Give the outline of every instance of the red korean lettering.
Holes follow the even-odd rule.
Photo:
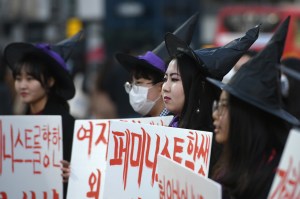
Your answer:
[[[183,150],[183,147],[178,144],[180,143],[184,143],[184,139],[180,138],[174,137],[174,147],[173,156],[173,160],[181,164],[182,160],[182,158],[178,156],[178,154],[182,154]]]
[[[286,170],[282,169],[278,169],[276,174],[280,177],[280,181],[274,190],[270,195],[270,199],[293,198],[300,198],[300,161],[295,167],[293,164],[293,159],[294,158],[290,157],[288,167]]]
[[[77,132],[76,134],[78,139],[78,140],[82,141],[87,139],[88,141],[88,156],[90,156],[92,149],[93,132],[93,125],[91,121],[89,121],[89,128],[85,128],[82,124],[81,126]]]
[[[185,161],[185,165],[186,167],[191,169],[194,170],[195,168],[195,167],[194,163],[196,159],[196,155],[197,155],[196,153],[198,148],[200,148],[201,147],[197,146],[198,142],[198,134],[196,132],[192,132],[190,131],[188,136],[187,137],[189,140],[187,150],[187,154],[191,156],[192,156],[192,160],[187,160]]]
[[[108,124],[104,123],[99,123],[95,125],[101,126],[101,131],[97,140],[95,143],[95,145],[97,145],[102,142],[103,144],[107,145],[108,142],[107,139],[108,136],[105,135],[106,129],[106,125]]]
[[[0,192],[0,194],[1,198],[0,199],[4,199],[8,199],[7,194],[4,192]]]
[[[110,165],[122,165],[123,163],[123,153],[124,155],[124,164],[123,175],[124,189],[125,191],[127,180],[128,167],[129,157],[130,137],[130,133],[128,129],[124,132],[118,132],[112,131],[115,146],[114,147],[114,157],[109,161],[110,163]]]
[[[96,174],[93,172],[91,174],[89,178],[89,183],[90,191],[86,193],[86,197],[88,198],[99,199],[101,183],[101,172],[98,168]]]
[[[161,154],[162,155],[169,158],[170,160],[171,158],[170,154],[168,150],[168,146],[169,142],[168,137],[166,137],[166,142],[162,151]]]
[[[197,153],[197,157],[198,159],[203,158],[204,164],[206,165],[200,165],[200,167],[198,171],[198,173],[204,176],[206,176],[204,168],[208,168],[208,163],[209,155],[211,144],[211,140],[209,136],[210,135],[205,135],[201,134],[202,138],[200,147]]]
[[[157,158],[157,156],[159,152],[160,140],[160,136],[158,135],[156,135],[157,140],[156,138],[155,150],[154,154],[153,161],[149,160],[150,147],[154,145],[151,145],[151,136],[147,134],[147,140],[146,155],[145,163],[146,167],[151,168],[152,168],[152,178],[151,185],[153,186],[156,174]]]

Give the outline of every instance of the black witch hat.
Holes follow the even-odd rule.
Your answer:
[[[59,95],[67,100],[72,98],[75,94],[75,87],[72,79],[67,69],[66,63],[73,51],[77,44],[83,37],[83,31],[81,31],[72,37],[64,40],[58,43],[53,45],[45,43],[32,44],[23,42],[17,42],[9,44],[4,50],[4,57],[6,62],[11,69],[14,70],[15,64],[26,56],[28,55],[37,56],[43,59],[47,63],[52,67],[50,69],[53,73],[54,77],[59,84]]]
[[[188,44],[177,37],[171,33],[167,33],[165,36],[166,45],[170,56],[174,56],[179,53],[185,53],[191,57],[197,62],[200,67],[200,69],[206,76],[215,78],[220,80],[224,77],[240,58],[251,46],[255,42],[258,37],[259,31],[260,26],[256,26],[246,32],[245,36],[234,40],[222,47],[210,48],[206,48],[195,50],[191,49]]]
[[[138,56],[137,57],[123,53],[118,53],[115,55],[120,64],[128,70],[129,72],[136,67],[142,67],[151,69],[164,74],[166,69],[166,62],[169,57],[165,44],[165,42],[163,42],[158,46],[154,49],[154,50],[146,52],[146,54]],[[194,31],[199,19],[199,13],[197,13],[192,16],[186,21],[178,28],[174,31],[174,34],[183,40],[187,43],[190,44],[191,40],[192,40]]]
[[[280,90],[280,71],[277,66],[280,62],[285,43],[290,17],[288,17],[280,26],[276,31],[264,49],[243,65],[241,67],[229,82],[225,86],[222,82],[209,78],[206,79],[214,84],[238,98],[250,104],[287,121],[292,124],[299,125],[300,123],[296,118],[284,110],[282,108]]]

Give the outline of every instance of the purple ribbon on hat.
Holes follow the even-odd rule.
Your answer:
[[[45,53],[51,57],[56,61],[58,62],[60,66],[62,66],[67,72],[67,66],[65,62],[61,56],[59,54],[52,50],[51,49],[50,45],[45,43],[39,43],[41,44],[36,44],[35,46],[40,49]]]
[[[165,73],[166,66],[164,61],[159,57],[157,55],[150,51],[147,51],[145,55],[141,55],[136,58],[143,60],[144,60],[150,64],[164,73]]]

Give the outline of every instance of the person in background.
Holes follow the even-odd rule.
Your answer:
[[[284,105],[286,111],[287,111],[293,115],[298,119],[300,119],[300,103],[299,105],[300,99],[300,87],[299,80],[298,80],[291,75],[298,73],[299,73],[300,69],[300,58],[291,57],[290,58],[286,58],[282,60],[281,61],[282,66],[281,83],[281,92]],[[292,70],[295,72],[290,75],[292,73],[287,73]]]
[[[213,171],[213,179],[220,183],[223,188],[223,198],[248,199],[263,199],[267,198],[282,153],[291,125],[295,125],[299,124],[299,120],[287,112],[283,110],[281,102],[280,87],[280,72],[277,67],[279,63],[283,50],[289,22],[289,18],[287,18],[276,31],[271,39],[263,50],[250,60],[244,64],[241,68],[229,82],[228,84],[223,84],[221,81],[210,78],[207,80],[223,90],[221,94],[218,102],[214,104],[213,116],[215,129],[215,138],[218,143],[223,144],[223,151],[221,156]]]
[[[254,56],[258,53],[257,52],[253,50],[249,50],[245,52],[245,53],[238,61],[234,66],[223,78],[222,82],[224,83],[228,83],[229,81],[240,68],[243,64],[244,64]]]
[[[66,63],[76,45],[80,40],[82,38],[83,32],[79,32],[78,34],[55,45],[43,43],[32,45],[34,44],[19,42],[9,44],[4,50],[4,57],[6,62],[11,69],[15,83],[15,88],[18,95],[20,95],[21,99],[27,106],[26,115],[58,115],[62,116],[63,155],[62,165],[63,165],[62,171],[68,167],[71,157],[74,124],[75,120],[73,116],[69,114],[69,106],[67,100],[71,99],[75,94],[75,87],[72,78],[68,72]],[[67,183],[64,183],[64,198],[66,195]],[[64,182],[65,180],[64,175],[62,174]]]
[[[164,42],[162,42],[159,46],[152,51],[149,51],[142,55],[137,56],[137,57],[122,53],[117,53],[116,58],[129,73],[130,73],[131,81],[125,83],[125,89],[129,96],[129,100],[132,107],[136,112],[143,116],[164,116],[170,113],[165,109],[163,101],[161,95],[162,84],[163,78],[166,68],[166,61],[168,56]],[[181,38],[188,43],[190,43],[192,39],[194,31],[198,21],[199,13],[196,13],[191,17],[174,32],[177,36]]]
[[[214,77],[221,80],[223,77],[256,40],[258,38],[259,28],[258,26],[249,30],[248,30],[245,36],[234,40],[223,47],[215,48],[206,48],[193,51],[187,44],[171,34],[166,35],[165,40],[167,48],[172,59],[168,66],[164,79],[163,90],[162,94],[166,108],[176,115],[170,125],[172,127],[176,127],[207,131],[213,132],[213,122],[211,117],[208,116],[212,114],[211,107],[214,101],[219,95],[221,92],[208,82],[207,83],[206,77]],[[212,166],[218,158],[218,155],[221,149],[217,144],[213,143],[211,161],[210,165]]]

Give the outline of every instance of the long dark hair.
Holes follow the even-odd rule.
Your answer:
[[[205,78],[207,74],[201,68],[194,60],[184,53],[181,53],[176,56],[178,68],[181,75],[182,82],[185,96],[185,100],[183,110],[180,117],[181,118],[180,123],[178,127],[198,130],[213,131],[213,124],[211,116],[212,114],[212,105],[214,100],[218,98],[220,90],[208,82]]]
[[[51,66],[47,63],[40,57],[33,54],[28,54],[25,56],[17,62],[13,69],[12,74],[13,74],[13,78],[16,79],[17,75],[21,75],[20,74],[23,69],[27,72],[26,73],[30,75],[35,79],[41,83],[41,85],[46,91],[48,95],[48,100],[52,100],[63,105],[64,108],[69,111],[69,106],[66,100],[61,97],[58,93],[58,88],[59,86],[56,80],[53,86],[49,87],[47,83],[50,79],[51,78],[52,78],[56,79],[51,70]]]
[[[226,191],[236,198],[266,198],[270,189],[284,146],[290,127],[285,121],[280,118],[268,113],[237,98],[229,94],[229,104],[228,108],[229,112],[229,123],[230,123],[228,139],[224,146],[222,155],[214,170],[213,178],[221,183]]]

